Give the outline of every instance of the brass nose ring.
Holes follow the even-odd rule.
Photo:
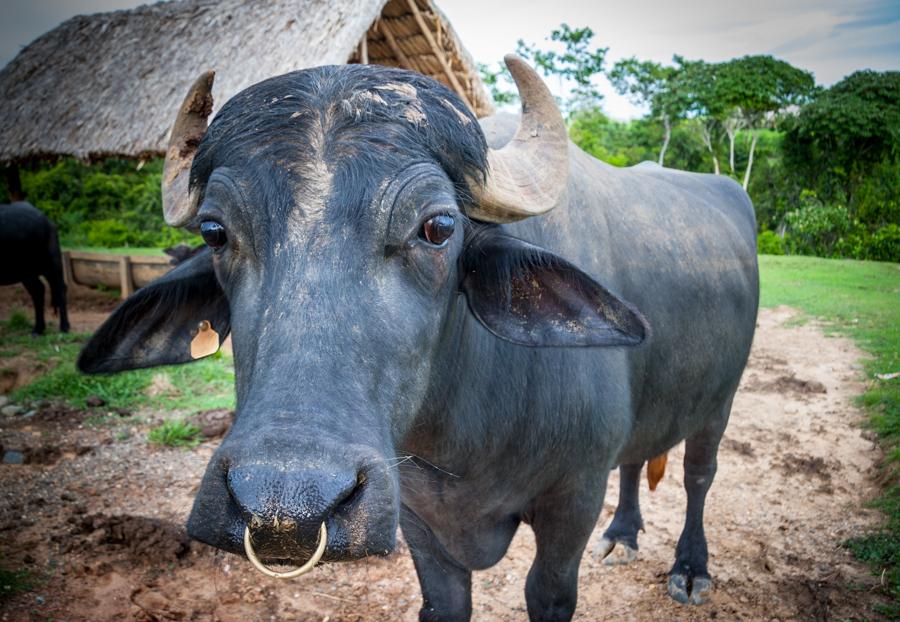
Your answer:
[[[265,575],[278,579],[288,579],[297,577],[307,573],[319,562],[323,555],[327,542],[327,529],[324,521],[320,524],[318,544],[311,558],[300,567],[290,570],[282,572],[275,571],[269,568],[262,563],[254,551],[252,544],[249,526],[245,526],[244,535],[244,549],[249,560],[254,567]]]

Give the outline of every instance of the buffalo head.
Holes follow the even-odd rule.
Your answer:
[[[565,199],[568,173],[568,144],[564,122],[542,80],[521,59],[506,59],[519,87],[524,113],[517,133],[503,149],[489,150],[478,122],[456,95],[435,81],[409,71],[373,66],[324,67],[287,74],[253,85],[226,103],[207,129],[212,74],[203,75],[189,92],[173,129],[164,172],[163,207],[169,224],[199,229],[210,248],[129,298],[98,331],[80,356],[79,367],[89,373],[189,362],[201,326],[204,342],[232,334],[237,392],[236,423],[209,463],[189,520],[189,532],[200,540],[232,552],[243,553],[245,532],[262,559],[301,562],[309,558],[327,526],[324,560],[348,560],[393,549],[401,494],[393,459],[405,439],[416,433],[418,420],[441,409],[434,401],[460,330],[476,331],[487,343],[498,338],[528,346],[630,345],[642,341],[646,326],[640,315],[566,260],[504,232],[500,224],[547,212]]]

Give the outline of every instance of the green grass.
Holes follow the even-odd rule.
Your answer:
[[[23,329],[16,322],[0,322],[0,352],[16,352],[24,355],[47,370],[26,386],[16,389],[10,396],[14,402],[25,400],[50,400],[63,402],[78,408],[85,408],[88,396],[99,396],[106,402],[103,409],[123,408],[132,410],[141,407],[162,411],[196,412],[209,409],[234,407],[234,376],[232,359],[221,352],[193,363],[126,372],[117,374],[85,376],[76,370],[75,363],[78,353],[90,335],[83,334],[62,334],[49,327],[45,336],[37,338],[30,336],[30,324]],[[0,357],[0,371],[8,364]]]
[[[148,441],[153,444],[157,444],[172,447],[179,447],[192,448],[199,444],[202,440],[201,432],[199,428],[184,419],[170,419],[165,421],[160,425],[151,429],[148,435]]]
[[[882,479],[885,485],[882,497],[874,503],[886,513],[887,522],[880,531],[849,540],[846,545],[861,559],[870,563],[877,574],[884,573],[889,592],[895,603],[880,611],[891,618],[900,618],[900,379],[878,380],[875,375],[900,371],[900,264],[790,256],[764,256],[760,257],[761,281],[761,306],[788,305],[823,320],[832,331],[853,337],[860,347],[873,356],[862,363],[869,383],[866,392],[858,399],[868,414],[871,428],[875,431],[885,452]]]
[[[23,311],[16,309],[11,314],[6,324],[13,330],[23,331],[31,329],[32,326],[31,321]]]
[[[12,570],[0,569],[0,602],[9,598],[18,593],[32,589],[30,573],[26,570],[20,570],[14,571]]]

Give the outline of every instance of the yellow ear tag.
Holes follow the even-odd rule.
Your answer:
[[[219,335],[212,327],[209,321],[204,320],[199,323],[197,333],[191,342],[191,355],[193,359],[197,359],[211,355],[218,351],[219,347]]]

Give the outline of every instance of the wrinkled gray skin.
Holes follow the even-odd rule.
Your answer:
[[[208,179],[198,220],[214,218],[230,231],[227,249],[194,257],[123,305],[87,346],[78,365],[87,372],[101,372],[191,360],[185,352],[197,321],[209,319],[222,336],[232,329],[238,402],[236,423],[210,462],[189,521],[189,533],[206,543],[241,554],[244,525],[250,524],[256,549],[264,560],[305,561],[315,546],[320,521],[328,525],[327,561],[348,560],[392,550],[398,520],[412,553],[423,592],[422,620],[465,620],[471,615],[471,572],[498,563],[521,521],[533,528],[538,550],[525,587],[528,612],[532,620],[570,620],[576,605],[578,564],[601,509],[609,470],[623,464],[623,496],[609,536],[634,545],[640,520],[635,481],[642,463],[687,438],[685,465],[688,510],[668,589],[677,600],[698,602],[709,585],[701,511],[715,472],[717,449],[752,339],[758,299],[754,212],[746,194],[731,180],[646,166],[618,169],[594,160],[572,145],[567,203],[546,215],[503,228],[563,257],[642,312],[654,332],[635,347],[523,347],[500,338],[471,312],[479,293],[460,294],[463,217],[447,178],[436,164],[403,162],[365,183],[379,190],[351,226],[333,215],[332,171],[320,158],[321,143],[295,147],[303,188],[274,183],[257,195],[242,168],[220,164]],[[437,211],[457,216],[457,229],[444,247],[429,247],[415,236],[424,219]],[[491,146],[501,146],[514,131],[514,118],[494,117],[482,123]]]
[[[50,287],[51,305],[59,317],[60,332],[68,332],[70,327],[67,316],[66,289],[63,274],[61,254],[56,228],[42,212],[27,202],[16,202],[11,204],[0,205],[0,286],[13,284],[21,282],[31,297],[35,313],[35,322],[32,332],[35,336],[43,334],[46,326],[44,316],[45,288],[39,277],[44,276]]]

